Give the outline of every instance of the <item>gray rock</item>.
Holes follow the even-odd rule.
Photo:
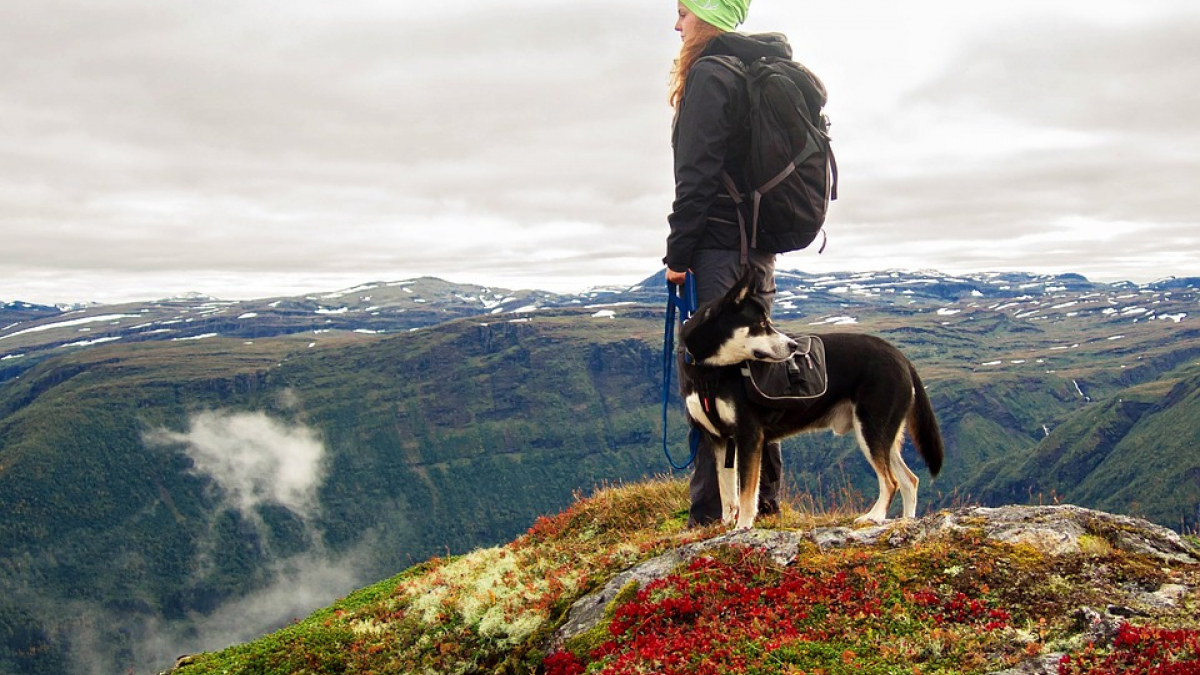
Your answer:
[[[1114,613],[1111,607],[1103,614],[1089,607],[1080,607],[1074,614],[1074,618],[1078,627],[1083,634],[1084,641],[1100,645],[1110,645],[1115,638],[1124,619],[1119,613]]]
[[[159,673],[159,675],[171,675],[185,666],[196,662],[195,656],[186,654],[178,657],[170,670]]]
[[[1193,564],[1200,561],[1200,551],[1173,531],[1141,519],[1116,515],[1070,505],[1049,506],[1009,506],[996,508],[974,507],[928,516],[920,521],[928,536],[943,531],[976,529],[992,540],[1030,545],[1051,556],[1082,552],[1081,536],[1088,535],[1102,539],[1115,548],[1137,554],[1149,556],[1164,562]]]
[[[847,527],[815,528],[811,535],[812,540],[822,549],[843,548],[856,545],[875,545],[890,531],[891,525],[880,525],[861,529],[855,529]]]
[[[1164,605],[1170,607],[1176,606],[1183,597],[1187,594],[1188,590],[1186,586],[1179,584],[1163,584],[1156,592],[1151,595]]]
[[[1064,654],[1058,653],[1049,653],[1024,662],[1013,668],[990,673],[987,675],[1058,675],[1058,664]]]
[[[781,566],[785,566],[793,562],[798,554],[800,542],[806,538],[804,534],[799,532],[753,529],[731,531],[708,540],[687,545],[681,548],[688,560],[719,547],[732,545],[750,547],[765,553]]]

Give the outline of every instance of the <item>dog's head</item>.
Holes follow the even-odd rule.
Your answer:
[[[699,364],[707,366],[730,366],[749,360],[776,362],[785,361],[797,350],[797,342],[775,330],[771,323],[767,305],[753,292],[759,288],[759,279],[756,271],[751,267],[723,297],[706,303],[699,308],[691,319],[684,323],[681,332],[681,340],[685,348]]]

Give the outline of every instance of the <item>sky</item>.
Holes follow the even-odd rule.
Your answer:
[[[609,0],[605,2],[350,0],[336,3],[307,0],[40,0],[0,6],[0,300],[51,303],[143,301],[192,291],[232,300],[299,294],[428,275],[463,283],[569,292],[638,282],[661,268],[673,188],[666,80],[679,47],[674,0]],[[1102,282],[1200,275],[1200,4],[1190,0],[1071,0],[980,3],[951,0],[754,0],[743,32],[785,32],[798,59],[819,74],[827,87],[841,191],[827,222],[828,246],[780,256],[777,268],[816,272],[888,270],[1075,272]]]

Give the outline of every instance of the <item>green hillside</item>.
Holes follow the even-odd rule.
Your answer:
[[[242,641],[327,603],[331,598],[435,556],[458,554],[511,540],[534,521],[602,483],[641,479],[668,469],[660,448],[661,311],[631,306],[612,319],[584,310],[545,310],[520,319],[466,319],[397,335],[327,333],[255,340],[217,338],[95,347],[47,359],[0,387],[0,591],[0,672],[18,674],[85,672],[97,662],[110,672],[150,671],[185,651],[202,651]],[[922,509],[951,504],[1068,501],[1142,515],[1174,528],[1196,526],[1196,363],[1200,340],[1188,324],[1146,323],[1123,326],[1117,341],[1110,326],[1082,318],[1034,322],[979,308],[952,315],[916,309],[861,319],[855,329],[884,334],[918,363],[947,438],[947,463],[937,481],[922,472]],[[849,439],[822,435],[789,440],[784,451],[790,495],[816,505],[874,491],[874,478]],[[683,449],[684,432],[676,404],[671,422],[676,455]]]
[[[206,636],[191,637],[189,625],[221,607],[290,579],[280,566],[303,566],[305,554],[350,570],[334,593],[445,552],[460,552],[513,537],[540,515],[567,502],[575,491],[607,481],[644,476],[662,468],[651,442],[657,427],[654,349],[633,335],[606,336],[572,318],[544,317],[537,325],[464,323],[439,331],[382,339],[347,338],[309,350],[305,339],[255,343],[216,340],[91,350],[44,364],[2,390],[0,432],[0,539],[2,547],[0,622],[30,628],[7,636],[3,672],[61,672],[61,636],[90,633],[99,650],[119,664],[158,663],[174,653],[145,653],[163,641],[206,644]],[[207,411],[252,411],[283,424],[315,430],[324,448],[315,507],[303,514],[265,501],[243,510],[230,505],[226,488],[199,470],[180,444],[148,443],[148,434],[163,428],[179,436]],[[285,606],[275,622],[312,608]],[[80,618],[57,610],[70,602],[79,608]],[[246,637],[224,632],[227,641]]]
[[[1177,529],[1194,530],[1200,522],[1200,369],[1192,365],[1150,384],[1131,387],[1104,401],[1095,402],[1052,431],[1047,438],[1018,460],[1001,459],[988,465],[969,482],[970,490],[987,503],[1020,503],[1035,495],[1067,503],[1087,504],[1110,511],[1143,515]]]

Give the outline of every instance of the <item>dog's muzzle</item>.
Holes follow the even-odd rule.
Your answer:
[[[780,362],[787,361],[798,350],[799,346],[796,341],[784,336],[786,340],[781,342],[770,352],[762,350],[754,350],[753,354],[755,360],[761,361]]]

